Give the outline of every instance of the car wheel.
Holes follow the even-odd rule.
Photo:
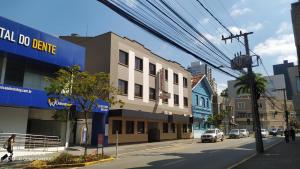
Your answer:
[[[224,140],[224,136],[222,136],[221,139],[222,142]]]
[[[217,142],[217,137],[215,137],[214,142]]]

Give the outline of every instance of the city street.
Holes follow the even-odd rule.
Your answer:
[[[176,169],[187,168],[191,169],[196,168],[209,168],[213,169],[218,168],[227,168],[232,165],[247,157],[255,152],[255,147],[254,138],[250,137],[249,138],[235,139],[227,139],[223,142],[211,143],[199,143],[195,141],[193,143],[189,142],[174,143],[171,145],[165,147],[161,147],[156,149],[154,148],[143,150],[139,150],[128,153],[119,154],[119,158],[111,162],[103,163],[97,165],[86,167],[92,169],[92,168],[115,169],[132,169],[141,168],[145,169],[164,168],[169,168]],[[264,146],[267,147],[273,144],[280,142],[284,138],[280,137],[270,137],[264,140]]]

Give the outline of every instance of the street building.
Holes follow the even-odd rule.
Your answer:
[[[295,45],[297,50],[298,60],[298,70],[300,73],[300,66],[299,68],[300,64],[300,1],[296,2],[291,4],[291,15],[293,27],[295,41]]]
[[[82,46],[86,48],[86,59],[85,66],[86,70],[93,73],[98,72],[106,72],[110,74],[110,83],[119,89],[121,93],[117,97],[126,103],[123,108],[118,105],[112,106],[109,113],[108,144],[115,144],[118,135],[119,143],[151,142],[154,141],[188,138],[192,138],[191,85],[191,74],[183,67],[179,64],[173,61],[167,60],[153,53],[141,44],[133,40],[109,32],[107,33],[93,37],[63,36],[62,38]]]
[[[293,94],[291,85],[290,80],[288,73],[288,68],[293,67],[294,67],[294,63],[292,62],[289,63],[287,60],[284,60],[282,64],[279,64],[273,65],[273,69],[274,75],[284,74],[284,78],[286,86],[286,90],[287,98],[288,100],[292,100],[292,96]]]
[[[48,97],[44,88],[49,84],[44,77],[54,77],[54,73],[63,67],[78,65],[84,70],[85,54],[85,49],[79,46],[53,36],[4,18],[0,16],[0,133],[34,134],[38,135],[59,136],[64,143],[66,134],[66,125],[65,121],[54,119],[55,109],[67,108],[72,105],[67,102],[62,102]],[[108,107],[108,104],[103,102],[103,106]],[[99,110],[99,113],[106,113],[108,112]]]
[[[275,128],[285,128],[285,122],[284,103],[285,95],[281,89],[285,89],[285,84],[284,75],[282,74],[280,75],[276,75],[264,77],[267,81],[266,91],[267,89],[266,95],[262,95],[258,101],[260,119],[262,128],[270,129]],[[228,98],[234,101],[232,109],[234,116],[234,120],[237,125],[236,128],[245,128],[252,132],[253,129],[253,113],[251,110],[251,98],[249,94],[241,94],[239,95],[236,93],[237,89],[233,85],[238,81],[234,80],[232,81],[228,81]],[[289,111],[293,111],[293,105],[291,101],[287,101],[288,109]]]
[[[212,115],[212,98],[213,92],[209,82],[208,81],[205,75],[201,74],[199,74],[192,77],[192,110],[194,122],[193,124],[193,128],[194,138],[201,138],[201,134],[203,134],[205,130],[209,127],[207,123],[206,122],[208,117]]]
[[[288,73],[292,90],[293,96],[292,94],[292,99],[296,115],[297,119],[300,120],[300,79],[298,70],[297,66],[293,67],[288,68]]]

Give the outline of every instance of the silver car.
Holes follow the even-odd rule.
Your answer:
[[[241,132],[242,137],[249,137],[249,131],[246,129],[240,129],[240,134]]]
[[[232,129],[229,133],[229,138],[238,138],[238,140],[241,136],[240,130],[238,129]]]
[[[266,138],[269,134],[269,132],[265,129],[261,129],[261,134],[263,138]]]

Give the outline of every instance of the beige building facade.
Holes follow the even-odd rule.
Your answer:
[[[111,145],[116,142],[116,132],[118,132],[119,139],[119,143],[125,143],[146,142],[175,139],[192,138],[191,119],[191,83],[190,85],[191,74],[183,67],[177,63],[163,58],[153,53],[141,44],[125,37],[122,37],[110,32],[94,37],[63,36],[63,38],[86,48],[86,61],[85,65],[86,71],[93,73],[100,72],[109,72],[111,84],[119,89],[122,93],[116,97],[121,100],[126,104],[121,109],[119,105],[112,106],[110,109],[108,123],[108,141]]]

